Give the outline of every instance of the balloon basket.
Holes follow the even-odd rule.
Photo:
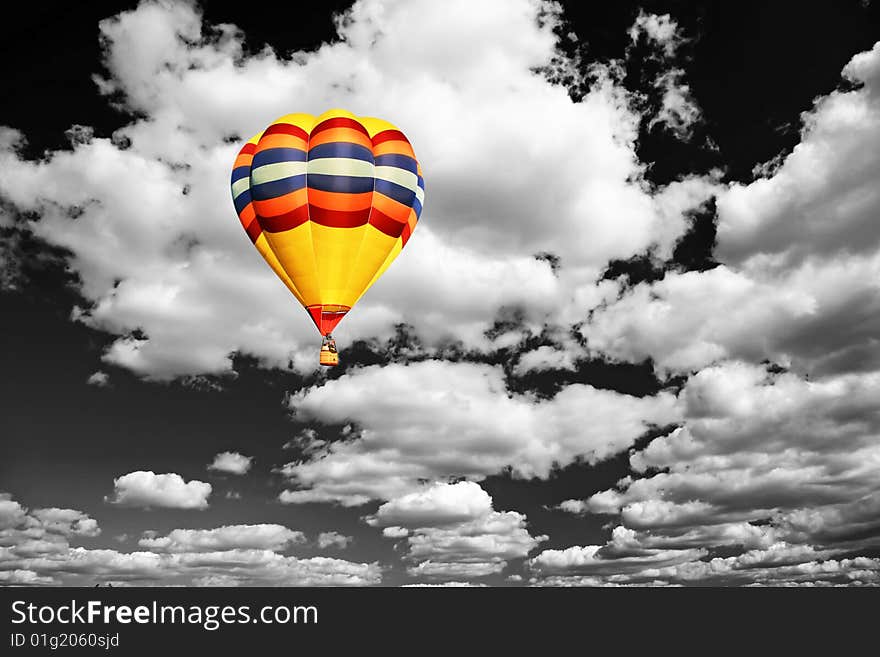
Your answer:
[[[330,335],[324,337],[322,343],[320,351],[320,365],[330,367],[337,366],[339,362],[339,359],[335,341]]]

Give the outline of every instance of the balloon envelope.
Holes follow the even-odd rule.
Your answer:
[[[307,114],[284,115],[242,146],[233,166],[231,184],[234,204],[243,228],[260,253],[309,314],[322,335],[328,335],[363,294],[380,277],[405,246],[415,228],[424,202],[424,184],[420,167],[408,139],[394,125],[377,118],[360,117],[336,108],[317,117]]]

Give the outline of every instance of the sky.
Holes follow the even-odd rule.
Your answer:
[[[598,7],[527,0],[468,2],[361,0],[280,13],[268,3],[142,1],[53,10],[28,5],[17,37],[3,42],[0,65],[9,95],[0,108],[0,355],[3,377],[0,460],[0,585],[392,586],[413,585],[564,586],[863,586],[880,584],[880,67],[880,9],[872,2],[706,4],[647,2]],[[407,134],[425,174],[424,213],[403,254],[335,330],[341,366],[319,372],[314,326],[243,234],[229,196],[229,170],[241,144],[282,114],[337,108],[389,119]]]

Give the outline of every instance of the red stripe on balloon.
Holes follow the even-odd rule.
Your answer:
[[[325,209],[314,205],[309,205],[309,214],[311,221],[320,225],[328,227],[341,228],[352,228],[361,226],[367,224],[369,219],[370,213],[369,209],[352,211],[345,211]]]
[[[281,123],[277,123],[270,126],[263,134],[263,136],[275,134],[285,134],[295,136],[307,141],[308,139],[308,134],[301,128],[291,124]]]
[[[325,130],[333,128],[350,128],[358,131],[369,137],[369,134],[362,124],[352,119],[344,117],[335,117],[323,121],[312,129],[311,134],[313,136]]]
[[[387,235],[395,238],[400,237],[404,229],[407,225],[396,220],[374,207],[373,208],[370,217],[370,224],[377,228],[378,230]]]
[[[247,226],[245,230],[248,236],[251,240],[255,244],[262,232],[262,228],[258,219],[254,218]]]
[[[402,141],[409,143],[406,137],[400,131],[394,130],[386,130],[379,133],[372,138],[372,144],[377,145],[389,141]]]
[[[309,213],[307,205],[303,205],[284,214],[266,217],[262,216],[259,217],[259,223],[263,231],[273,233],[281,232],[295,228],[309,220]]]

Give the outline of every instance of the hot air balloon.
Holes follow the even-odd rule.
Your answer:
[[[382,119],[356,116],[346,110],[332,109],[317,117],[301,113],[284,115],[246,143],[239,152],[232,169],[231,184],[234,205],[243,228],[255,247],[308,313],[322,336],[320,364],[330,366],[338,364],[338,354],[331,332],[402,251],[417,224],[424,200],[424,184],[421,169],[409,141],[394,125]]]

